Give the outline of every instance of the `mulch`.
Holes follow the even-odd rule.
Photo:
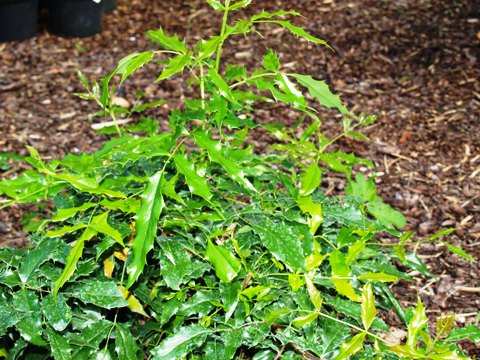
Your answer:
[[[480,260],[480,8],[475,0],[444,1],[412,0],[385,1],[361,0],[254,0],[252,6],[244,12],[250,14],[259,10],[296,9],[307,17],[294,20],[313,34],[328,41],[334,51],[297,40],[285,31],[265,26],[265,40],[255,35],[231,41],[223,55],[226,61],[258,67],[266,45],[276,51],[289,72],[306,73],[327,81],[354,113],[378,114],[380,121],[364,130],[371,140],[361,142],[344,139],[338,145],[345,151],[373,160],[376,166],[378,188],[382,197],[408,217],[407,230],[415,231],[419,240],[447,227],[459,228],[456,232],[447,236],[447,241],[461,247]],[[57,158],[65,154],[98,149],[105,137],[96,133],[90,126],[103,120],[92,116],[99,109],[93,104],[78,99],[73,93],[82,92],[76,73],[78,67],[92,80],[98,79],[115,68],[116,61],[131,52],[152,48],[142,32],[162,26],[166,32],[188,38],[190,44],[202,37],[214,34],[220,25],[203,0],[120,1],[116,11],[104,18],[104,32],[90,38],[64,39],[48,33],[43,21],[36,37],[22,42],[0,44],[0,152],[26,153],[25,144],[37,147],[44,158]],[[455,312],[458,325],[477,321],[480,304],[480,271],[477,263],[470,263],[452,255],[440,244],[431,243],[419,247],[418,252],[436,277],[432,279],[413,273],[416,283],[400,283],[393,288],[406,306],[413,305],[419,295],[433,316]],[[118,96],[133,103],[137,89],[144,91],[149,99],[164,98],[168,102],[151,114],[163,125],[170,110],[179,107],[181,96],[188,95],[181,77],[153,85],[159,69],[147,67],[125,83]],[[35,207],[24,205],[0,210],[0,243],[16,246],[25,246],[26,238],[19,223],[24,214]],[[289,112],[281,106],[261,109],[261,117],[289,122]],[[325,131],[338,128],[339,118],[329,111],[323,115]],[[341,190],[344,181],[328,176],[324,184],[332,191]],[[473,358],[480,354],[472,343],[461,344]],[[19,170],[15,167],[0,175],[5,177]],[[395,325],[398,320],[393,314],[388,323]]]

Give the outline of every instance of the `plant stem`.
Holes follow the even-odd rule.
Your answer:
[[[201,103],[202,109],[205,109],[205,81],[203,64],[201,65],[200,66],[200,85],[201,99]]]
[[[222,51],[223,44],[225,39],[224,38],[225,33],[227,24],[229,7],[230,5],[230,0],[225,0],[225,8],[222,23],[221,34],[220,32],[221,41],[217,48],[216,63],[215,68],[217,72],[219,71],[221,55]]]
[[[254,79],[264,77],[277,76],[277,73],[264,73],[266,74],[261,74],[249,77],[244,80],[241,81],[234,84],[230,85],[231,90],[232,89],[248,82]]]

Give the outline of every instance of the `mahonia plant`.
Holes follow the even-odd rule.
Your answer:
[[[162,29],[147,31],[147,35],[160,49],[134,53],[122,59],[115,70],[99,83],[91,84],[80,72],[80,79],[87,92],[79,96],[97,102],[118,134],[93,153],[69,154],[62,159],[45,162],[31,146],[26,161],[33,167],[16,178],[1,180],[2,208],[12,204],[49,202],[52,215],[28,224],[32,246],[22,249],[0,248],[0,355],[10,359],[256,359],[465,359],[456,342],[466,338],[478,342],[480,329],[474,325],[455,330],[454,316],[441,316],[434,331],[430,331],[423,302],[404,311],[388,285],[412,277],[396,268],[395,261],[428,276],[432,275],[417,255],[407,251],[414,234],[401,232],[406,219],[378,197],[374,180],[355,173],[355,164],[373,167],[371,162],[348,153],[330,150],[330,145],[343,136],[363,137],[356,128],[373,123],[375,117],[352,114],[324,82],[311,76],[283,71],[277,54],[268,48],[258,70],[222,63],[222,49],[228,37],[261,31],[263,24],[279,26],[306,41],[328,47],[327,43],[286,19],[301,15],[294,11],[262,12],[245,20],[229,21],[230,12],[249,6],[250,0],[207,0],[208,4],[223,17],[220,33],[190,47],[176,36],[166,35]],[[182,110],[173,110],[168,120],[170,130],[159,133],[156,119],[142,118],[137,125],[125,125],[120,118],[125,113],[113,101],[114,90],[143,65],[166,58],[157,82],[187,71],[199,96],[184,101]],[[258,124],[255,107],[281,102],[297,111],[299,121],[293,129],[278,123]],[[377,311],[394,309],[406,326],[406,343],[391,344],[385,336],[390,330]],[[321,120],[315,104],[338,111],[344,118],[340,135],[330,139],[321,131]],[[343,173],[348,184],[344,196],[328,195],[322,189],[322,174],[328,170]],[[247,141],[261,129],[279,140],[259,152]],[[129,112],[139,112],[163,103],[159,100],[135,105]],[[394,243],[381,243],[375,236],[384,231],[400,239]],[[420,242],[434,242],[453,230],[448,229]],[[445,243],[456,254],[473,261],[463,250]]]

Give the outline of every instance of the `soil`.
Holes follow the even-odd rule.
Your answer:
[[[334,51],[305,42],[273,27],[265,26],[265,39],[253,35],[230,42],[223,56],[227,62],[258,66],[266,45],[278,52],[287,71],[311,74],[328,82],[354,113],[378,114],[379,121],[365,130],[370,141],[341,140],[339,147],[372,160],[376,164],[378,188],[382,197],[407,216],[407,230],[416,232],[419,239],[425,238],[446,227],[459,228],[456,232],[447,236],[445,240],[464,249],[476,259],[480,258],[480,8],[475,0],[442,1],[414,0],[381,1],[373,0],[255,0],[245,13],[263,10],[296,9],[307,17],[294,20],[314,35],[328,41]],[[92,125],[103,120],[92,115],[98,110],[94,104],[80,100],[73,94],[83,91],[76,74],[77,67],[91,80],[97,80],[112,70],[119,59],[133,51],[141,51],[152,47],[142,32],[161,27],[168,33],[190,38],[189,43],[216,32],[220,25],[203,0],[118,1],[118,8],[104,18],[104,32],[93,37],[64,39],[48,33],[43,14],[38,36],[22,42],[0,44],[0,151],[26,154],[25,145],[37,147],[44,158],[57,158],[69,152],[92,151],[100,147],[105,137],[94,132]],[[416,283],[401,283],[393,287],[405,306],[413,305],[419,295],[433,316],[455,312],[458,325],[477,321],[480,304],[480,271],[478,263],[470,263],[450,253],[441,244],[427,244],[417,249],[436,278],[425,278],[413,272]],[[123,101],[134,102],[136,90],[143,90],[150,100],[164,98],[168,102],[151,114],[164,126],[170,109],[177,107],[186,91],[182,77],[151,85],[159,70],[149,66],[127,81],[117,95]],[[16,206],[0,211],[0,244],[23,246],[27,241],[19,223],[31,206]],[[289,123],[288,111],[275,106],[261,111],[266,120],[282,118]],[[327,131],[338,126],[339,118],[326,111],[323,123]],[[474,358],[480,354],[480,350],[469,341],[460,345]],[[334,192],[345,184],[331,176],[325,184]],[[0,175],[6,177],[20,170],[17,165]],[[399,321],[392,313],[389,322],[394,327]]]

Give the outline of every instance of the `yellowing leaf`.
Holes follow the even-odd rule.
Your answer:
[[[427,318],[425,309],[419,297],[418,301],[417,306],[414,311],[413,315],[408,326],[407,340],[406,344],[410,346],[415,346],[418,342],[417,338],[420,332],[427,324]]]
[[[362,291],[362,295],[361,314],[362,321],[365,330],[368,330],[373,322],[376,316],[376,311],[373,292],[372,290],[371,283],[366,283]]]
[[[113,256],[110,256],[103,261],[104,267],[104,274],[107,278],[111,278],[115,267],[115,262]]]
[[[289,284],[292,289],[293,292],[295,292],[299,290],[304,284],[305,283],[301,276],[297,274],[291,274],[291,272],[288,276],[288,280]]]
[[[302,212],[310,214],[309,224],[310,230],[312,234],[315,234],[318,228],[323,221],[323,212],[321,204],[314,202],[311,197],[302,197],[297,200],[297,203]]]
[[[394,282],[398,281],[398,277],[395,276],[390,274],[387,274],[383,272],[373,273],[374,272],[370,272],[357,276],[358,279],[370,281],[387,282]]]
[[[305,275],[305,279],[306,283],[307,291],[312,302],[316,310],[320,311],[322,306],[323,299],[320,293],[314,284],[311,278],[307,275]]]
[[[0,356],[5,357],[9,356],[8,355],[7,351],[3,348],[0,348]]]
[[[124,298],[128,303],[128,307],[131,311],[142,315],[146,317],[150,316],[145,312],[143,307],[139,300],[132,294],[126,289],[122,286],[118,286]]]

